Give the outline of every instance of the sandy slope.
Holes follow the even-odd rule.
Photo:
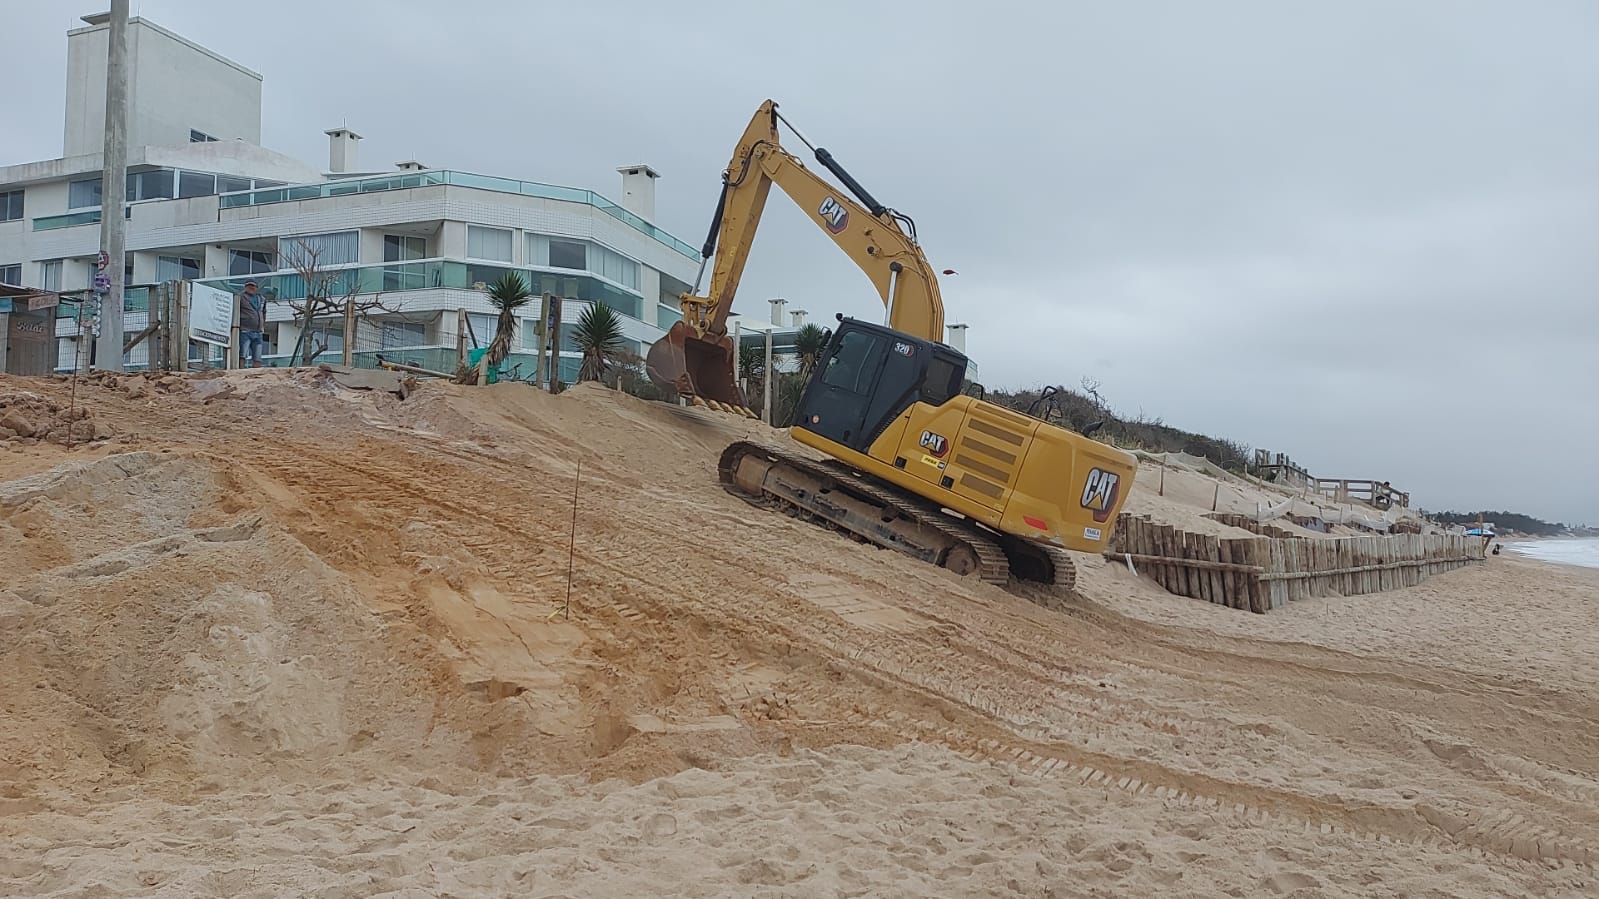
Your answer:
[[[1026,600],[748,506],[715,487],[716,451],[760,426],[583,388],[554,399],[515,384],[471,391],[431,384],[406,403],[270,373],[238,373],[166,394],[95,385],[78,396],[124,437],[72,452],[39,444],[0,454],[0,635],[0,892],[9,895],[1153,895],[1587,895],[1599,882],[1599,636],[1594,579],[1503,557],[1402,592],[1305,603],[1261,618],[1166,595],[1118,567],[1085,557],[1082,597]],[[577,465],[582,464],[571,615],[551,617],[566,597],[567,537]],[[1154,498],[1141,480],[1133,499],[1168,516],[1200,516],[1181,490]]]

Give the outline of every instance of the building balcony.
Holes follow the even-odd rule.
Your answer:
[[[228,209],[439,185],[447,185],[584,204],[594,207],[695,262],[701,261],[698,250],[612,201],[593,191],[534,182],[446,170],[424,170],[363,178],[342,179],[321,183],[286,186],[224,194],[219,197],[220,208]]]
[[[486,263],[438,259],[405,262],[330,267],[320,276],[326,280],[317,293],[337,297],[353,294],[368,295],[440,289],[484,289],[509,271],[520,274],[534,295],[549,293],[568,299],[602,303],[631,318],[642,320],[644,298],[636,293],[590,273],[544,268],[524,268]],[[236,294],[241,292],[246,281],[254,280],[269,302],[302,299],[308,294],[305,279],[296,272],[278,272],[266,274],[207,279],[194,282]]]

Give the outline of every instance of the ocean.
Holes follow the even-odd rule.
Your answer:
[[[1546,561],[1592,568],[1599,568],[1599,538],[1582,538],[1578,539],[1561,539],[1527,542],[1505,543],[1506,548],[1528,557]]]

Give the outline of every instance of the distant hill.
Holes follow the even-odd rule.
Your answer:
[[[1527,515],[1505,511],[1459,512],[1446,511],[1435,512],[1421,511],[1424,516],[1440,524],[1473,526],[1480,520],[1493,524],[1498,531],[1509,531],[1538,536],[1557,536],[1567,532],[1568,528],[1564,524],[1547,522]]]

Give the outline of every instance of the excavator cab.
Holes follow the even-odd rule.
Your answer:
[[[967,366],[967,358],[952,347],[917,338],[883,326],[839,316],[840,327],[831,335],[796,411],[793,426],[864,454],[885,429],[917,400],[937,408],[959,393]]]

